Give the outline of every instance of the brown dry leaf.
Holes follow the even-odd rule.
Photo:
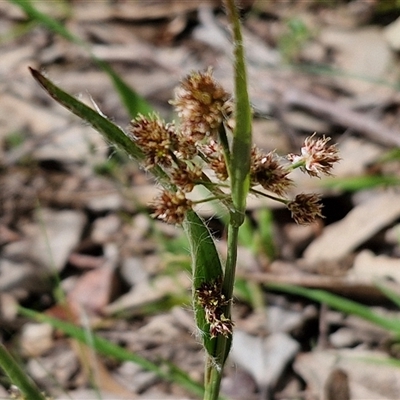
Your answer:
[[[245,370],[250,373],[257,383],[258,387],[262,391],[269,389],[275,385],[288,363],[297,353],[300,347],[299,343],[285,333],[281,332],[274,333],[265,338],[252,336],[240,330],[236,329],[233,336],[232,347],[229,358]]]
[[[101,392],[105,391],[119,397],[130,399],[136,398],[135,394],[130,391],[120,384],[110,373],[99,356],[89,347],[81,343],[75,341],[71,341],[71,344],[81,363],[87,381],[90,382],[92,378],[95,384]]]
[[[109,303],[116,289],[117,282],[114,267],[107,263],[106,265],[88,272],[79,278],[73,289],[67,295],[68,302],[79,314],[79,310],[83,310],[89,314],[101,312]]]
[[[376,27],[365,28],[347,31],[342,29],[337,29],[328,28],[322,31],[319,38],[325,46],[335,50],[335,66],[354,77],[346,79],[342,76],[336,80],[336,84],[347,91],[351,91],[357,96],[373,96],[376,102],[377,97],[385,98],[392,90],[383,86],[371,83],[371,80],[391,79],[391,72],[393,71],[394,55],[391,51],[383,35],[383,30]],[[368,76],[369,82],[364,78]]]
[[[372,195],[370,199],[356,206],[341,220],[326,227],[321,236],[314,240],[306,250],[304,254],[305,259],[310,262],[314,262],[325,260],[339,260],[346,256],[358,246],[370,238],[380,230],[400,217],[400,194],[388,191],[384,193]]]
[[[384,28],[384,33],[385,37],[389,44],[393,49],[397,51],[400,50],[400,18],[398,18],[393,22]]]
[[[312,395],[319,399],[326,399],[327,382],[331,375],[332,371],[339,369],[343,371],[348,377],[348,381],[352,400],[398,400],[400,391],[400,370],[397,366],[389,364],[389,357],[381,353],[363,350],[354,350],[336,350],[318,351],[300,354],[296,359],[294,363],[294,370],[307,382],[307,391]]]
[[[377,282],[387,279],[400,284],[400,259],[382,255],[376,256],[371,250],[363,250],[355,258],[353,266],[348,273],[348,278],[355,281],[368,283],[372,285]]]
[[[112,315],[123,312],[124,314],[129,313],[133,315],[141,311],[142,307],[155,302],[162,300],[165,296],[185,294],[190,286],[191,285],[190,278],[186,272],[182,272],[174,276],[156,276],[150,283],[146,278],[139,282],[127,293],[123,295],[106,307],[103,311],[106,315]]]
[[[221,4],[221,0],[200,0],[195,2],[175,0],[139,0],[132,2],[121,2],[115,3],[97,2],[97,3],[83,2],[77,3],[75,17],[79,20],[86,20],[90,21],[117,18],[125,20],[134,21],[147,20],[173,17],[177,15],[187,13],[195,10],[202,6],[210,6],[215,7]]]
[[[22,333],[20,339],[20,343],[22,354],[27,357],[38,357],[42,355],[48,351],[54,345],[53,334],[53,328],[51,325],[44,323],[26,323],[23,328]]]
[[[56,211],[51,209],[43,208],[37,210],[35,214],[36,224],[25,227],[29,241],[29,245],[28,256],[44,269],[51,273],[62,271],[72,251],[78,244],[86,221],[86,217],[82,212],[73,210]]]
[[[80,388],[82,389],[77,389],[72,391],[68,391],[66,394],[62,394],[54,399],[56,400],[92,400],[98,398],[98,391],[91,389]],[[128,400],[132,398],[136,398],[131,393],[129,397],[123,396],[117,395],[113,393],[102,391],[101,394],[101,400]]]

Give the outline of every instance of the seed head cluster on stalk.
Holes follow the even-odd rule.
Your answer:
[[[232,133],[228,121],[234,112],[232,97],[212,76],[212,69],[202,72],[193,72],[185,78],[175,92],[175,97],[171,102],[179,116],[179,124],[165,122],[155,114],[149,117],[139,116],[130,123],[129,137],[142,149],[145,156],[145,167],[150,168],[159,165],[168,173],[173,189],[163,191],[154,202],[154,216],[168,223],[179,224],[184,220],[186,212],[197,203],[188,199],[187,195],[197,185],[204,185],[212,194],[212,199],[218,198],[225,204],[229,204],[230,198],[221,188],[227,188],[226,182],[229,177],[229,137]],[[289,154],[285,157],[278,157],[274,151],[266,152],[254,146],[251,153],[250,179],[251,183],[250,193],[258,196],[262,195],[283,203],[287,207],[295,221],[300,224],[310,224],[323,215],[319,195],[300,193],[293,199],[287,197],[288,190],[293,186],[293,182],[289,177],[290,173],[297,168],[313,177],[319,177],[323,174],[330,175],[333,165],[340,159],[335,145],[328,145],[329,137],[317,138],[315,133],[306,139],[299,154]],[[211,179],[205,172],[209,169],[213,170],[215,178]],[[221,140],[221,131],[228,139],[224,144]]]

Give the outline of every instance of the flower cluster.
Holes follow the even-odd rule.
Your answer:
[[[174,148],[178,142],[176,135],[174,124],[166,124],[155,115],[151,115],[149,118],[139,115],[135,120],[131,121],[130,132],[131,137],[143,151],[146,157],[146,167],[150,168],[156,165],[160,165],[164,167],[169,167],[172,163],[172,156]]]
[[[231,106],[229,102],[230,96],[223,88],[223,87],[213,79],[211,67],[204,73],[195,72],[185,78],[175,92],[175,98],[171,103],[175,108],[181,120],[182,131],[189,136],[194,137],[198,140],[202,140],[205,136],[216,135],[220,126],[231,111]]]
[[[175,95],[175,99],[170,103],[174,105],[180,120],[180,127],[166,123],[154,115],[148,117],[140,116],[131,122],[129,135],[141,149],[145,156],[145,165],[147,169],[159,165],[168,173],[172,184],[178,189],[174,192],[164,190],[154,202],[154,216],[169,223],[179,224],[183,221],[185,214],[192,206],[192,202],[185,197],[185,193],[191,192],[196,184],[202,184],[204,163],[214,170],[220,181],[228,179],[228,172],[221,146],[213,139],[231,111],[230,96],[213,78],[211,68],[204,73],[196,72],[185,78],[177,89]]]
[[[210,333],[211,337],[215,337],[219,334],[227,337],[232,334],[233,326],[232,320],[224,315],[224,309],[228,303],[225,299],[225,297],[221,292],[221,280],[217,280],[212,283],[203,283],[196,291],[197,300],[199,304],[205,312],[206,321],[210,324]]]
[[[153,216],[157,218],[161,219],[168,223],[173,224],[178,224],[182,222],[185,216],[187,211],[191,209],[193,203],[188,199],[187,199],[182,191],[172,192],[164,190],[158,198],[154,201],[154,205],[155,209]]]
[[[227,163],[231,131],[232,127],[228,119],[233,115],[231,97],[213,78],[211,68],[204,72],[194,72],[185,78],[175,92],[175,99],[171,101],[180,119],[179,124],[166,123],[155,115],[148,117],[140,116],[131,122],[130,136],[142,150],[145,156],[145,165],[148,169],[160,165],[168,175],[174,189],[164,190],[154,202],[155,216],[169,223],[178,224],[182,222],[187,211],[194,205],[186,196],[196,185],[203,184],[212,192],[215,187],[215,197],[222,196],[218,186],[226,186],[225,181],[229,180],[229,167]],[[289,190],[294,184],[289,175],[296,167],[313,177],[319,177],[323,174],[330,175],[333,165],[340,159],[335,145],[328,145],[330,138],[325,137],[317,138],[315,133],[306,139],[299,155],[289,154],[286,158],[280,157],[274,152],[266,153],[254,146],[251,152],[250,177],[251,192],[271,198],[285,204],[298,224],[309,224],[322,216],[320,198],[313,194],[298,194],[294,200],[287,198]],[[213,181],[206,173],[208,167],[214,172],[217,181]],[[261,186],[266,192],[257,191],[256,186]],[[221,141],[221,133],[226,140]]]
[[[321,174],[330,175],[333,165],[340,160],[336,146],[332,145],[326,146],[330,139],[331,138],[323,136],[323,138],[315,139],[316,132],[315,134],[305,139],[304,145],[301,149],[301,155],[288,154],[288,158],[294,165],[298,166],[312,177],[320,177]]]
[[[289,170],[282,165],[278,160],[276,154],[272,152],[265,154],[258,149],[254,147],[251,156],[251,164],[250,175],[252,184],[255,185],[259,184],[265,189],[279,196],[283,196],[293,183],[291,179],[288,178]]]
[[[296,223],[301,224],[309,224],[315,221],[316,217],[323,217],[321,212],[322,208],[320,201],[320,197],[315,193],[309,194],[301,193],[296,196],[294,200],[289,202],[287,205],[288,209],[291,211],[292,217]]]

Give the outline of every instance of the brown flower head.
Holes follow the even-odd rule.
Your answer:
[[[146,167],[149,168],[159,164],[166,167],[170,166],[172,160],[171,156],[176,138],[175,128],[173,124],[167,124],[155,115],[147,117],[141,115],[131,121],[130,128],[130,133],[131,137],[143,151],[146,157]]]
[[[187,211],[192,208],[192,203],[188,198],[187,200],[182,190],[175,193],[164,190],[158,198],[154,201],[154,205],[155,209],[153,216],[171,224],[178,224],[182,223]]]
[[[331,171],[334,163],[338,162],[340,159],[336,145],[332,145],[326,146],[330,139],[329,137],[315,138],[316,133],[315,133],[304,141],[304,145],[301,149],[301,155],[288,154],[288,159],[294,164],[300,165],[301,169],[313,177],[318,177],[322,174],[331,175]]]
[[[228,172],[226,164],[225,159],[221,145],[214,140],[210,140],[210,142],[201,146],[201,150],[208,160],[208,164],[213,171],[214,171],[216,175],[219,180],[224,181],[229,177]]]
[[[184,79],[179,87],[175,90],[175,99],[170,103],[174,105],[181,120],[181,127],[184,133],[194,137],[198,140],[202,140],[205,136],[216,133],[230,108],[227,103],[230,97],[228,93],[212,78],[212,70],[209,68],[205,73],[194,72]]]
[[[187,135],[181,131],[178,131],[176,139],[176,149],[175,153],[178,158],[182,160],[191,160],[198,154],[198,150],[196,144],[196,139],[192,136]]]
[[[186,164],[182,162],[178,167],[174,168],[171,175],[171,181],[177,186],[184,192],[191,192],[196,184],[201,180],[203,174],[202,170],[199,166],[195,166],[191,168]]]
[[[287,206],[291,213],[292,217],[297,224],[306,225],[312,223],[319,217],[324,218],[321,212],[322,208],[322,204],[320,202],[320,197],[316,194],[309,194],[301,193],[296,196],[294,200],[288,203]]]
[[[223,310],[228,303],[225,298],[225,297],[221,292],[221,280],[216,280],[215,282],[211,283],[204,282],[196,291],[197,301],[204,310],[205,312],[205,317],[210,326],[210,333],[211,337],[215,337],[219,334],[223,335],[227,337],[232,334],[233,327],[233,323],[231,319],[225,317]]]
[[[233,327],[234,325],[232,320],[228,318],[225,317],[223,313],[216,319],[210,323],[210,334],[211,338],[215,337],[219,334],[228,337],[233,334]]]
[[[259,184],[265,189],[274,193],[281,197],[284,194],[292,184],[292,180],[287,177],[289,172],[278,161],[274,152],[270,152],[267,154],[261,153],[255,146],[252,150],[251,159],[251,164],[250,173],[252,186]]]

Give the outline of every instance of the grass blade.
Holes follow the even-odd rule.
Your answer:
[[[375,284],[382,293],[389,299],[398,307],[400,308],[400,295],[386,286],[380,283],[375,283]]]
[[[36,70],[30,68],[31,73],[35,79],[45,90],[50,96],[67,109],[91,125],[96,130],[103,135],[106,140],[126,152],[132,157],[139,162],[144,159],[144,155],[137,145],[117,126],[94,110],[67,93],[58,87]],[[157,166],[151,169],[151,172],[158,178],[165,181],[166,174],[161,168]]]
[[[400,185],[400,181],[399,177],[395,176],[385,175],[387,176],[370,176],[365,176],[347,177],[339,178],[335,177],[334,179],[326,179],[321,182],[321,186],[331,189],[345,191],[354,192],[381,186],[387,187]]]
[[[116,145],[121,149],[125,150],[128,154],[137,160],[141,160],[145,157],[138,147],[121,129],[94,110],[59,88],[46,78],[39,71],[30,68],[31,74],[35,79],[48,93],[55,100],[77,116],[89,123],[92,127],[103,135],[106,139],[108,141]]]
[[[380,315],[373,311],[368,307],[348,299],[335,295],[323,290],[317,290],[283,284],[271,283],[266,284],[267,288],[305,297],[314,301],[326,304],[330,307],[348,314],[356,315],[362,318],[398,335],[400,335],[400,320],[396,320],[392,318],[388,318]]]
[[[34,384],[13,358],[8,352],[2,343],[0,341],[0,366],[4,371],[9,378],[12,384],[18,387],[21,392],[27,399],[34,400],[46,400],[45,396],[41,392],[38,387]]]
[[[158,376],[168,381],[178,383],[196,395],[202,396],[204,392],[202,385],[194,381],[184,372],[177,367],[165,362],[159,366],[112,343],[107,340],[102,338],[95,334],[91,335],[91,339],[89,343],[87,339],[87,334],[83,329],[72,324],[19,306],[19,313],[24,316],[40,322],[48,323],[55,328],[60,330],[66,334],[89,346],[94,348],[97,352],[106,356],[111,357],[120,361],[130,361],[136,363],[144,369],[153,372]],[[33,397],[27,397],[30,399],[36,399]],[[39,399],[44,400],[44,398]]]
[[[109,64],[97,58],[92,55],[95,62],[102,70],[106,72],[111,79],[113,83],[114,87],[119,95],[120,99],[128,113],[131,118],[135,118],[139,114],[145,115],[149,115],[154,112],[153,107],[142,97],[132,90],[128,84],[113,70]]]

